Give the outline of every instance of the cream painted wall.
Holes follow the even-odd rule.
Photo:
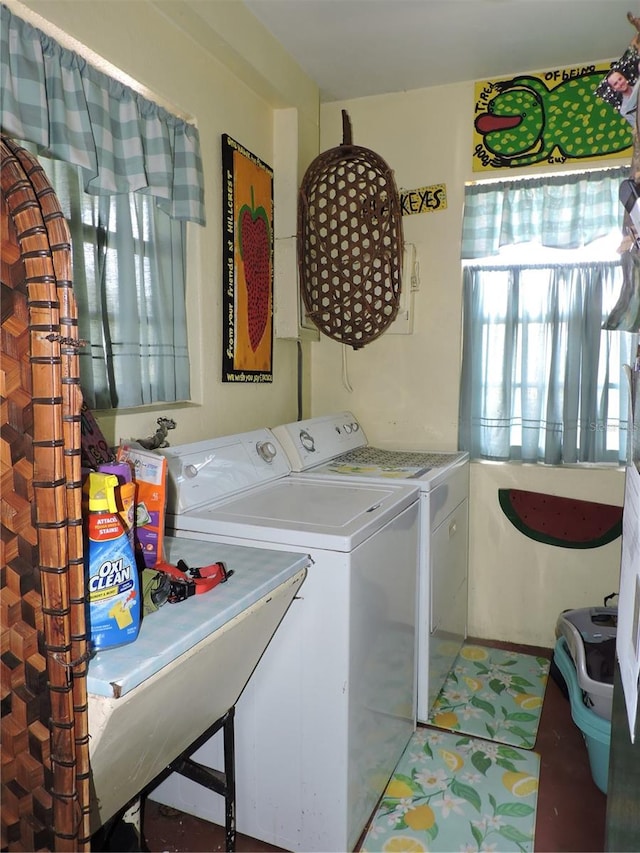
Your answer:
[[[619,590],[620,538],[604,546],[593,549],[576,549],[555,547],[531,540],[518,531],[505,516],[498,503],[498,488],[515,488],[622,506],[623,498],[623,474],[616,469],[570,469],[558,471],[536,466],[479,463],[471,465],[470,492],[469,635],[551,647],[555,641],[554,630],[557,617],[562,610],[603,604],[604,597]]]
[[[267,163],[274,164],[273,126],[275,109],[295,107],[298,111],[298,159],[301,173],[318,151],[319,96],[317,88],[238,0],[224,0],[214,3],[132,0],[125,3],[100,0],[33,0],[24,5],[65,32],[182,112],[194,118],[199,128],[205,177],[206,227],[190,226],[187,293],[193,403],[188,406],[164,406],[123,413],[95,413],[109,442],[115,444],[122,438],[147,436],[155,431],[157,416],[171,416],[178,422],[169,439],[176,444],[292,420],[297,416],[297,346],[294,340],[274,340],[274,383],[246,386],[221,383],[222,258],[221,253],[221,135],[226,132]],[[8,6],[19,16],[24,6],[9,0]],[[206,14],[208,26],[194,12]]]
[[[414,332],[410,335],[385,335],[355,352],[325,337],[311,345],[312,383],[312,416],[345,409],[353,410],[361,421],[370,442],[382,446],[415,449],[451,450],[457,448],[458,396],[461,344],[461,300],[460,235],[465,182],[488,176],[471,172],[474,85],[469,82],[327,104],[321,107],[321,152],[340,144],[342,132],[341,109],[348,110],[355,144],[376,150],[394,170],[398,188],[411,189],[441,183],[446,185],[448,205],[445,211],[406,216],[403,220],[405,241],[416,244],[421,282],[414,300]],[[622,505],[624,476],[621,470],[583,470],[514,465],[475,464],[471,465],[469,592],[469,635],[552,647],[556,618],[562,609],[603,603],[603,596],[618,589],[620,540],[594,550],[560,549],[531,541],[514,529],[503,515],[497,500],[497,488],[513,487]],[[526,174],[528,170],[512,170],[508,174]]]

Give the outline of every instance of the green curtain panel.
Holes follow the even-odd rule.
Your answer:
[[[622,228],[623,210],[619,200],[619,189],[621,181],[628,177],[628,169],[618,168],[608,170],[532,179],[523,179],[471,185],[465,189],[465,204],[462,234],[462,260],[484,258],[498,254],[500,247],[533,241],[552,248],[567,249],[578,248],[606,235],[616,228]]]
[[[199,134],[196,128],[91,66],[79,55],[64,48],[44,33],[16,16],[6,6],[0,5],[1,124],[3,132],[14,138],[35,144],[39,152],[81,168],[85,192],[96,195],[138,192],[151,195],[159,207],[174,218],[205,224],[204,196]]]

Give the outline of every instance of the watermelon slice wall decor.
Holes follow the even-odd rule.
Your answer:
[[[553,546],[585,549],[603,546],[619,537],[622,531],[622,507],[529,491],[513,489],[498,489],[499,503],[505,515],[518,530],[529,538]]]

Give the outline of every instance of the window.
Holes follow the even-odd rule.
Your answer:
[[[198,131],[193,124],[167,110],[124,82],[115,68],[112,77],[98,70],[92,62],[107,65],[101,58],[76,53],[13,14],[6,6],[0,4],[0,70],[2,89],[0,112],[2,131],[39,155],[69,221],[72,239],[74,288],[78,304],[80,336],[91,343],[80,354],[82,388],[87,405],[97,408],[118,408],[189,399],[189,377],[185,309],[185,222],[205,223],[203,180]]]
[[[636,336],[603,328],[621,293],[623,274],[617,248],[621,241],[617,188],[621,179],[618,172],[593,173],[485,186],[465,210],[463,288],[463,359],[460,406],[460,444],[473,458],[557,464],[583,462],[625,462],[627,450],[628,394],[623,366],[634,358]],[[473,255],[479,243],[493,253],[483,259]],[[581,218],[581,210],[586,203],[589,212]],[[481,235],[474,247],[474,234]]]

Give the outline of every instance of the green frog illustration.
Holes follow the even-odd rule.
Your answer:
[[[516,167],[542,162],[564,162],[568,160],[615,154],[630,148],[633,143],[631,128],[615,109],[595,95],[595,89],[602,80],[602,72],[587,74],[564,80],[550,89],[540,78],[524,75],[509,80],[493,83],[491,94],[496,93],[487,103],[486,110],[475,118],[475,129],[483,138],[486,160],[484,165]],[[475,153],[481,157],[484,153],[479,145]]]

